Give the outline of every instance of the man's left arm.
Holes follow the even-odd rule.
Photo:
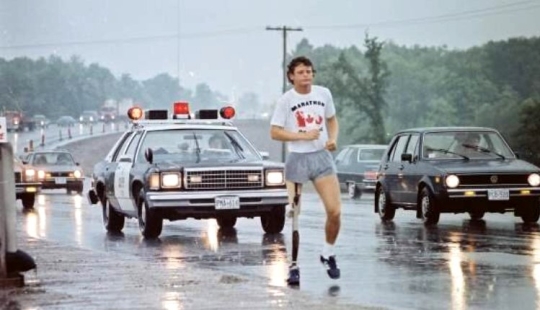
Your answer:
[[[326,124],[328,132],[328,140],[326,144],[326,148],[330,151],[335,151],[337,148],[337,141],[338,137],[339,127],[338,121],[336,115],[334,115],[326,120]]]

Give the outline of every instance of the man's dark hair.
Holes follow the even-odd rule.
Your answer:
[[[304,56],[300,56],[293,59],[292,59],[288,65],[287,76],[287,78],[292,85],[293,81],[290,79],[289,75],[294,73],[295,68],[300,65],[304,65],[308,67],[311,67],[314,74],[316,72],[314,67],[310,59]]]

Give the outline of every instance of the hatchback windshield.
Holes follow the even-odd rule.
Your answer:
[[[508,158],[514,158],[514,154],[503,139],[497,132],[485,131],[451,131],[447,132],[425,133],[423,143],[423,158],[430,159],[492,159],[497,158],[501,159]]]

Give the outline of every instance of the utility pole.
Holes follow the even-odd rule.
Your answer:
[[[275,27],[267,26],[265,30],[272,31],[282,31],[283,47],[283,62],[282,64],[283,76],[282,93],[285,93],[287,89],[287,65],[286,61],[287,53],[287,31],[303,31],[303,29],[299,27],[295,28],[286,26]],[[286,143],[282,141],[282,162],[285,162],[286,156]]]

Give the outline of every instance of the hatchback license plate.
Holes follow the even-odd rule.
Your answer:
[[[239,209],[240,207],[240,202],[239,197],[233,196],[229,196],[227,197],[216,197],[215,200],[215,206],[216,210],[224,210]]]
[[[66,178],[64,177],[58,177],[56,178],[55,179],[55,183],[58,184],[66,184]]]
[[[509,200],[509,190],[507,189],[489,189],[488,192],[488,200]]]

